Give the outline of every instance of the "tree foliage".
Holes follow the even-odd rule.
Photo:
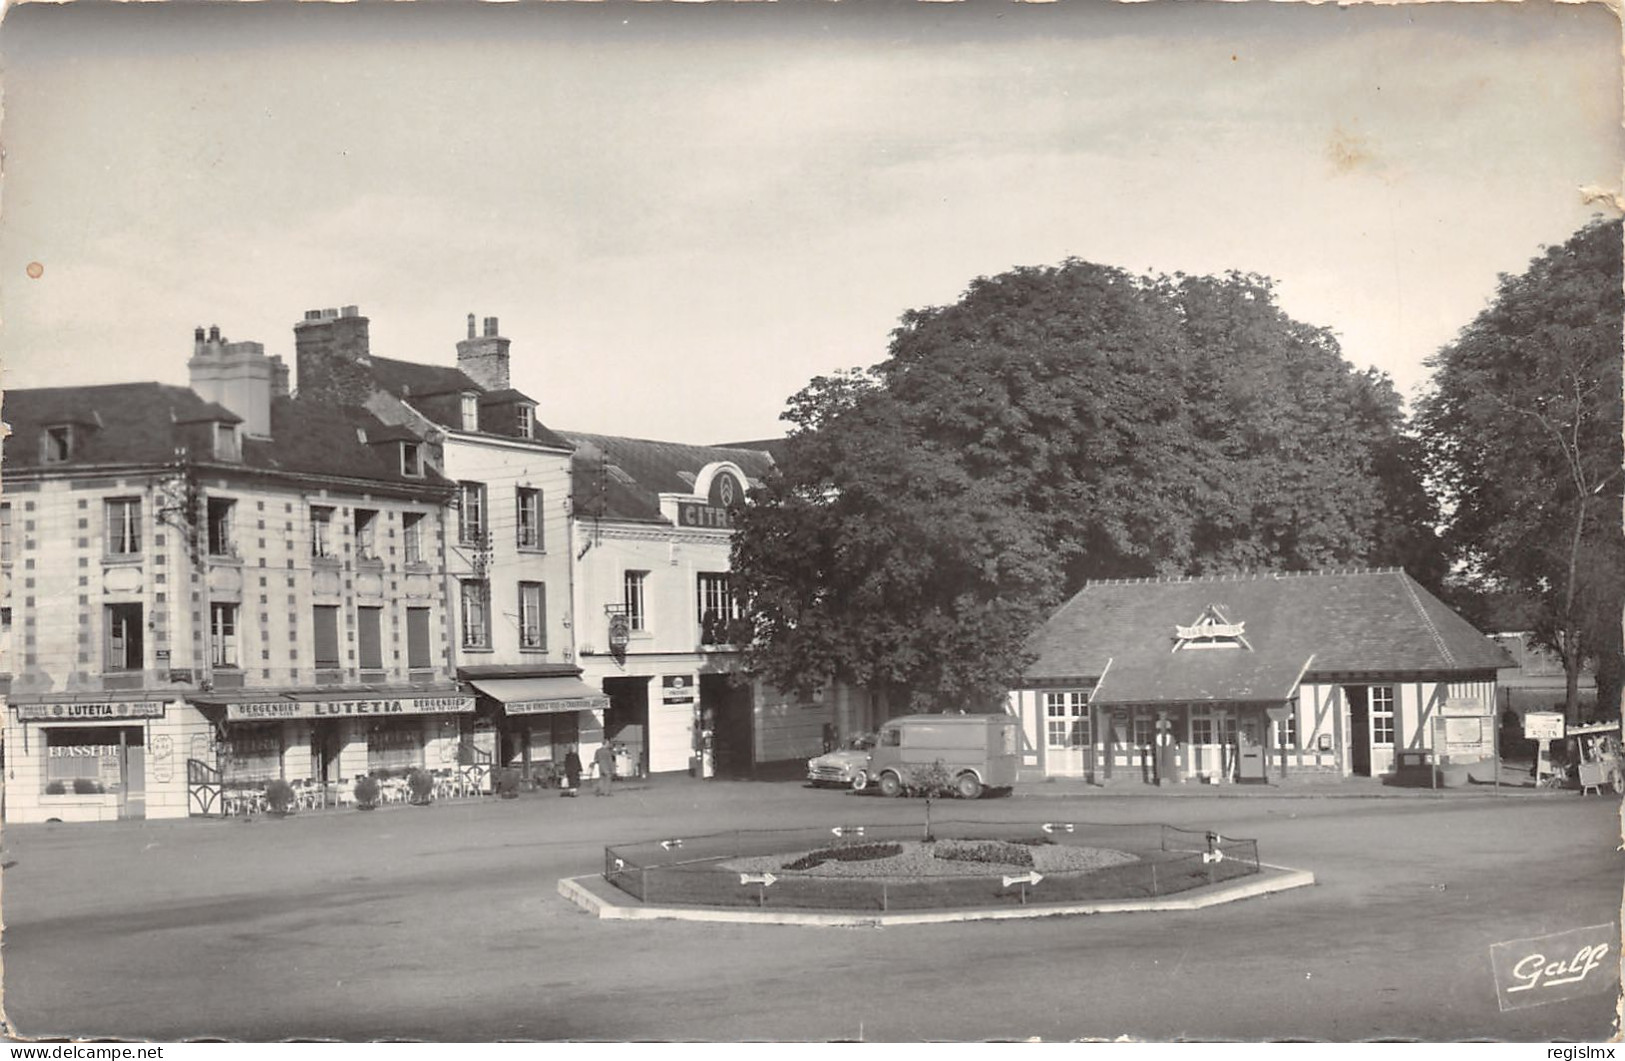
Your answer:
[[[1088,578],[1309,569],[1425,553],[1431,510],[1417,480],[1414,444],[1402,437],[1399,400],[1384,376],[1352,370],[1329,333],[1289,318],[1276,304],[1269,280],[1253,275],[1146,277],[1075,260],[976,280],[956,305],[906,312],[882,365],[815,380],[788,403],[791,431],[779,468],[740,516],[733,567],[758,628],[751,664],[774,684],[804,687],[833,677],[887,693],[920,709],[994,707],[1022,670],[1022,643],[1052,607]],[[1406,507],[1417,533],[1382,515],[1387,506]]]
[[[1447,509],[1446,540],[1470,584],[1482,591],[1512,593],[1535,603],[1534,632],[1541,642],[1556,650],[1566,665],[1569,713],[1575,715],[1579,670],[1592,662],[1617,703],[1621,608],[1625,600],[1625,548],[1621,535],[1621,231],[1619,222],[1598,220],[1535,259],[1522,275],[1502,276],[1493,303],[1430,361],[1434,384],[1417,412],[1432,477]]]

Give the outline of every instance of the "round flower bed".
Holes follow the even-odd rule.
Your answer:
[[[846,853],[855,847],[833,846],[812,851],[737,858],[721,862],[721,868],[730,872],[787,874],[809,877],[838,877],[880,879],[961,876],[993,876],[1028,871],[1081,873],[1137,861],[1139,856],[1120,850],[1043,843],[1015,844],[1005,841],[944,840],[933,842],[910,841],[881,845],[864,845],[868,849],[897,848],[896,853],[858,858]]]

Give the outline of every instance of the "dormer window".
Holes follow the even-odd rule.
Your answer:
[[[73,452],[73,429],[71,425],[55,425],[46,427],[42,440],[42,463],[60,463],[70,459]]]
[[[477,431],[479,427],[478,418],[478,404],[477,395],[465,392],[462,396],[461,403],[462,426],[465,431]]]
[[[422,461],[421,445],[416,442],[401,442],[401,471],[404,476],[415,477],[422,477],[424,473]]]
[[[532,438],[534,434],[534,407],[526,404],[518,404],[516,412],[516,427],[518,436],[522,438]]]
[[[216,423],[214,426],[213,449],[215,460],[236,461],[241,460],[240,440],[238,434],[238,428],[236,424]]]

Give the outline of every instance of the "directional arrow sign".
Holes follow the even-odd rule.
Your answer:
[[[1044,877],[1036,871],[1031,872],[1021,875],[1003,877],[1003,886],[1007,888],[1016,884],[1037,885]]]
[[[865,827],[860,825],[858,826],[836,826],[831,829],[832,834],[838,838],[848,835],[863,836],[865,832]]]
[[[681,847],[684,842],[680,839],[669,839],[661,841],[661,846],[668,851],[672,849]]]
[[[1204,853],[1202,857],[1203,863],[1218,863],[1223,861],[1224,855],[1222,851],[1216,851],[1208,853]]]
[[[1041,827],[1044,832],[1051,833],[1058,831],[1069,833],[1074,833],[1074,825],[1071,823],[1049,823],[1045,822]]]
[[[766,886],[770,886],[775,883],[778,878],[769,872],[759,874],[743,873],[740,874],[740,881],[741,885],[756,883]]]

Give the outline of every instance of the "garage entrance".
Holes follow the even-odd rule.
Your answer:
[[[726,674],[701,674],[699,678],[701,725],[711,730],[715,776],[736,778],[753,776],[755,771],[754,748],[754,699],[751,685],[734,685]]]

